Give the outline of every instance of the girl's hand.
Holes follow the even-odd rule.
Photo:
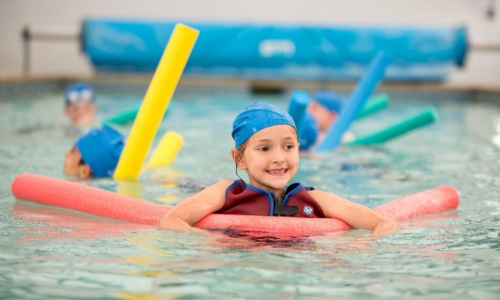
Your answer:
[[[390,234],[394,233],[400,229],[401,228],[400,224],[394,221],[389,219],[385,219],[377,224],[373,229],[371,233],[372,236],[381,236]]]

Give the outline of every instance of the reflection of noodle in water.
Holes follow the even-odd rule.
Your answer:
[[[100,217],[85,215],[63,210],[55,210],[49,207],[43,207],[29,203],[15,202],[12,206],[12,214],[13,218],[24,223],[39,224],[42,222],[47,226],[36,225],[34,228],[23,225],[23,231],[27,232],[21,237],[16,239],[15,243],[26,243],[37,240],[55,239],[62,238],[91,239],[113,237],[122,237],[128,235],[130,231],[136,232],[142,229],[150,229],[150,227],[143,225],[126,223],[119,221],[111,221]]]
[[[63,180],[39,175],[25,173],[18,175],[12,184],[12,192],[16,198],[48,205],[63,207],[101,216],[118,219],[130,222],[155,225],[171,207],[132,198],[97,188]],[[299,235],[317,235],[350,229],[350,226],[341,220],[327,218],[319,219],[297,218],[282,218],[263,216],[239,215],[226,215],[210,214],[194,225],[198,227],[208,229],[223,229],[227,228]],[[458,208],[459,200],[458,193],[453,188],[446,186],[436,188],[424,191],[395,200],[373,209],[383,215],[397,221],[401,221],[423,215],[438,213]]]
[[[142,197],[143,191],[143,187],[141,183],[137,181],[127,180],[122,180],[118,179],[119,180],[116,180],[117,184],[116,191],[119,194],[127,196],[134,198],[141,199]]]

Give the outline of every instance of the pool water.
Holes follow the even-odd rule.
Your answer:
[[[369,236],[368,230],[354,230],[315,237],[257,237],[248,232],[227,232],[227,238],[211,238],[190,234],[168,232],[151,226],[132,224],[73,211],[16,200],[9,189],[17,174],[28,172],[76,181],[61,174],[64,154],[82,131],[72,129],[62,112],[62,86],[54,84],[20,91],[11,87],[0,87],[0,112],[0,299],[174,299],[178,298],[281,299],[301,298],[312,299],[499,299],[500,292],[500,95],[483,93],[403,91],[386,91],[391,97],[391,105],[382,111],[355,123],[351,129],[354,134],[362,135],[398,121],[430,106],[437,108],[440,121],[378,146],[342,147],[333,152],[304,154],[296,180],[339,195],[371,207],[375,207],[406,195],[442,185],[450,185],[458,190],[461,200],[458,210],[409,220],[403,223],[405,229],[395,234],[377,239]],[[286,109],[290,93],[267,95],[253,95],[244,89],[179,87],[172,100],[168,117],[161,124],[159,135],[168,130],[175,130],[184,137],[184,146],[173,164],[164,168],[144,170],[137,182],[103,179],[81,182],[86,184],[154,202],[173,205],[185,197],[219,180],[236,178],[230,152],[233,142],[230,135],[233,118],[245,107],[258,100],[268,101]],[[147,86],[137,86],[96,84],[100,120],[131,106],[139,104]],[[130,129],[130,125],[115,127],[126,135]]]

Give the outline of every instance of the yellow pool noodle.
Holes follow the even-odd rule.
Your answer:
[[[137,179],[157,131],[189,57],[196,41],[199,31],[182,24],[177,24],[174,29],[150,83],[136,118],[130,132],[113,177],[116,179]]]
[[[181,135],[174,131],[167,131],[163,136],[155,150],[149,160],[147,166],[150,167],[159,167],[171,164],[182,147],[183,143],[183,139]]]

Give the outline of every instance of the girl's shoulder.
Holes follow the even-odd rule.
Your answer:
[[[224,191],[236,181],[233,180],[222,180],[220,181],[215,183],[210,186],[209,185],[206,189],[220,190],[224,190]]]

